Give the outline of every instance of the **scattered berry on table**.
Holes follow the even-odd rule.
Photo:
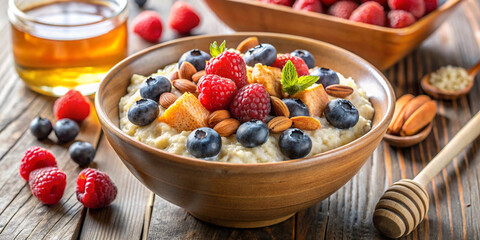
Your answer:
[[[291,54],[282,54],[284,55],[277,56],[277,57],[276,61],[271,66],[276,67],[281,69],[285,66],[288,61],[291,61],[295,67],[298,75],[299,77],[302,76],[309,75],[309,69],[307,65],[303,59],[299,57],[290,55]]]
[[[378,2],[370,1],[369,1],[362,4],[356,9],[353,11],[349,19],[356,22],[360,22],[370,24],[381,26],[385,26],[386,21],[384,8]]]
[[[96,151],[92,144],[91,144],[87,142],[74,142],[69,148],[69,154],[71,159],[75,162],[81,167],[85,167],[89,165],[93,160],[95,156]]]
[[[210,158],[216,156],[220,152],[222,145],[222,141],[220,135],[214,130],[210,128],[206,127],[202,127],[197,129],[193,131],[188,135],[186,145],[187,151],[195,157],[200,158]]]
[[[193,49],[189,51],[184,53],[180,58],[178,64],[179,69],[181,65],[184,61],[191,63],[194,67],[195,67],[197,71],[200,71],[205,69],[206,62],[211,58],[210,54],[207,53],[198,49]]]
[[[312,142],[310,137],[306,133],[299,129],[295,128],[291,128],[286,130],[280,135],[279,142],[279,147],[282,153],[286,156],[291,159],[295,159],[302,158],[308,155],[312,148]]]
[[[243,146],[249,148],[260,146],[268,141],[269,134],[269,130],[267,124],[262,121],[258,120],[250,120],[240,125],[236,133],[236,138],[239,143]]]
[[[159,110],[158,103],[150,99],[141,99],[132,104],[128,111],[128,118],[130,122],[138,126],[145,126],[149,124],[154,121],[157,117],[159,113]]]
[[[260,63],[264,65],[271,66],[275,61],[277,57],[277,52],[275,48],[271,44],[267,44],[263,43],[256,46],[250,49],[244,54],[243,58],[245,62],[248,66],[255,66],[255,64]]]
[[[200,18],[191,5],[183,1],[176,1],[172,6],[170,11],[170,15],[168,21],[169,26],[174,30],[180,34],[189,34],[192,29],[198,26],[200,22]]]
[[[347,0],[343,0],[345,1],[339,1],[333,4],[328,10],[328,14],[334,16],[339,17],[345,19],[349,19],[353,11],[359,6],[358,3]]]
[[[133,32],[137,34],[145,40],[153,43],[157,43],[161,37],[163,28],[161,18],[156,12],[149,10],[142,12],[133,19],[132,24],[133,28]]]
[[[288,6],[292,6],[292,5],[294,1],[292,0],[257,0],[261,2],[274,4]]]
[[[45,204],[52,205],[58,203],[63,196],[66,184],[66,174],[61,170],[55,167],[45,167],[32,171],[29,178],[29,184],[32,194]]]
[[[364,3],[370,1],[374,1],[378,3],[384,7],[388,7],[388,0],[361,0],[361,3]]]
[[[422,17],[425,13],[425,4],[424,0],[388,0],[388,6],[389,6],[391,10],[404,10],[409,12],[415,17],[418,19]]]
[[[232,80],[215,75],[208,74],[203,76],[200,80],[198,86],[199,95],[198,98],[204,107],[211,112],[218,110],[224,109],[228,109],[230,104],[237,92],[237,88],[235,84]]]
[[[325,109],[324,113],[327,120],[331,125],[337,128],[342,129],[346,129],[355,126],[359,119],[359,113],[355,106],[349,101],[344,99],[335,99],[330,101]]]
[[[74,121],[70,119],[65,118],[56,122],[53,127],[55,135],[56,135],[59,143],[67,143],[73,141],[75,138],[79,133],[80,129],[77,123]]]
[[[425,4],[425,14],[429,13],[437,9],[438,7],[438,1],[436,0],[424,0]]]
[[[414,16],[410,13],[406,11],[402,10],[393,10],[388,13],[387,17],[388,17],[389,26],[393,28],[402,28],[407,27],[411,25],[416,22],[416,20]]]
[[[115,200],[117,193],[117,188],[110,178],[106,173],[94,169],[88,168],[81,171],[77,179],[76,194],[77,198],[85,207],[93,209],[105,207]]]
[[[55,116],[57,120],[67,118],[80,122],[87,118],[90,113],[90,106],[89,102],[86,97],[79,92],[75,90],[70,90],[63,96],[59,98],[55,101],[53,110]]]
[[[146,5],[147,0],[134,0],[137,5],[141,8],[144,7],[145,3]]]
[[[266,117],[270,111],[271,106],[270,101],[270,97],[266,90],[264,86],[260,84],[254,83],[255,84],[250,84],[238,90],[238,92],[235,96],[230,106],[230,110],[232,114],[235,118],[241,122],[245,122],[251,120],[257,119],[264,122],[266,121]]]
[[[172,86],[170,80],[163,76],[151,76],[141,83],[139,87],[140,96],[143,98],[147,98],[155,101],[158,102],[161,94],[165,92],[170,92],[172,88]]]
[[[298,10],[308,11],[315,12],[319,12],[319,13],[323,12],[322,5],[320,0],[296,0],[292,7],[293,9]]]
[[[28,149],[25,153],[21,161],[19,172],[23,179],[28,181],[30,173],[35,170],[40,168],[49,167],[56,167],[57,165],[55,157],[51,152],[43,148],[34,146]]]
[[[310,69],[315,67],[315,60],[312,54],[308,51],[306,50],[302,50],[298,49],[290,53],[291,56],[294,56],[299,57],[304,60],[305,63],[309,69]]]
[[[219,46],[214,42],[211,46],[211,54],[213,58],[206,65],[205,70],[206,74],[213,74],[233,80],[238,88],[241,88],[247,84],[247,72],[245,63],[242,57],[238,54],[234,52],[225,51],[225,41]]]
[[[339,78],[336,72],[330,69],[326,68],[318,68],[316,69],[310,73],[310,75],[319,77],[318,81],[315,83],[320,84],[322,84],[324,88],[325,88],[331,85],[339,84]]]
[[[42,140],[47,139],[53,128],[51,123],[49,119],[45,118],[37,117],[35,118],[34,118],[30,124],[30,130],[33,136],[34,135],[38,140]]]
[[[303,103],[300,99],[286,98],[281,100],[285,103],[285,104],[289,110],[290,114],[289,118],[290,117],[303,116],[310,116],[308,107],[307,107],[305,103]]]

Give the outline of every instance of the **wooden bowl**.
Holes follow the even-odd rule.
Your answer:
[[[431,123],[430,123],[421,131],[414,135],[410,136],[399,136],[393,135],[386,133],[383,139],[390,145],[398,147],[409,147],[417,144],[421,142],[427,138],[430,133],[431,133],[433,124]]]
[[[313,38],[333,44],[351,51],[364,58],[383,71],[405,56],[419,45],[424,40],[439,27],[462,0],[449,0],[437,9],[407,28],[396,29],[355,22],[319,13],[294,10],[290,7],[272,4],[267,4],[254,0],[205,0],[209,6],[223,22],[236,31],[261,31],[285,33]],[[241,11],[232,11],[232,9],[241,9]]]
[[[355,175],[375,149],[381,140],[393,115],[395,102],[393,90],[383,75],[366,61],[347,51],[329,44],[306,38],[274,33],[237,33],[230,35],[211,35],[183,38],[151,47],[127,58],[111,69],[101,83],[97,93],[95,103],[101,125],[108,140],[129,170],[146,186],[155,193],[170,202],[184,208],[197,218],[217,225],[242,228],[260,227],[275,224],[288,218],[297,212],[323,200],[340,188]],[[326,67],[330,67],[357,80],[359,86],[366,90],[375,110],[372,129],[366,134],[353,142],[322,154],[307,158],[274,163],[254,164],[234,164],[207,161],[175,155],[149,146],[132,138],[119,129],[118,103],[120,98],[126,94],[126,89],[130,82],[130,77],[135,73],[148,75],[167,65],[177,61],[181,54],[193,48],[197,48],[207,51],[210,43],[214,41],[220,42],[226,39],[227,47],[234,47],[245,38],[251,36],[257,36],[263,42],[271,43],[281,52],[288,52],[296,48],[308,49],[319,62],[328,63]]]

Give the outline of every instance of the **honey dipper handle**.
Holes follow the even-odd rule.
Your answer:
[[[477,138],[480,134],[480,112],[478,112],[469,121],[455,136],[427,165],[413,180],[418,183],[423,187],[424,187],[455,157],[469,144]]]

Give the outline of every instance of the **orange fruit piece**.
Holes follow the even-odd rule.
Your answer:
[[[200,102],[193,94],[186,92],[173,103],[164,113],[160,118],[159,116],[159,121],[164,122],[168,124],[172,127],[179,131],[191,131],[201,127],[207,127],[207,119],[210,113]]]

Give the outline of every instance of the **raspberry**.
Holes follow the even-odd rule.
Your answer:
[[[190,5],[183,1],[176,1],[171,8],[170,15],[168,20],[169,26],[180,34],[187,34],[194,28],[198,26],[200,22],[200,18]]]
[[[204,75],[200,81],[198,87],[199,94],[198,99],[206,109],[212,112],[218,110],[223,109],[227,109],[236,93],[237,93],[237,88],[235,84],[232,80],[215,75]]]
[[[349,18],[354,10],[359,6],[357,3],[350,1],[339,1],[334,4],[329,8],[328,13],[330,15],[346,19],[350,19]]]
[[[90,113],[90,106],[89,102],[86,97],[79,92],[75,90],[70,90],[63,96],[59,98],[55,101],[53,110],[55,116],[57,120],[68,118],[80,122],[87,118]]]
[[[51,205],[55,204],[59,202],[63,195],[66,184],[66,174],[61,170],[55,167],[45,167],[32,171],[29,178],[29,185],[33,195],[39,199],[43,204]]]
[[[21,161],[19,171],[22,178],[28,181],[30,173],[35,170],[40,168],[49,167],[56,167],[57,165],[54,155],[49,151],[43,148],[39,147],[30,147],[25,153]]]
[[[293,9],[297,10],[301,10],[315,12],[323,12],[322,6],[320,0],[297,0],[293,5]]]
[[[90,208],[98,208],[105,207],[115,200],[117,193],[117,188],[111,180],[108,175],[100,171],[88,168],[81,171],[77,179],[77,183],[76,192],[77,198],[85,207]]]
[[[162,34],[163,27],[162,26],[162,22],[160,16],[156,12],[152,11],[144,11],[137,15],[132,22],[133,32],[137,34],[142,38],[147,41],[154,43],[158,42]]]
[[[325,6],[330,6],[337,2],[339,0],[321,0],[321,1],[324,7]]]
[[[279,5],[292,6],[293,2],[292,0],[258,0],[265,3],[268,3],[275,4]]]
[[[289,59],[293,63],[297,71],[298,76],[301,77],[299,76],[309,75],[309,71],[308,67],[302,58],[294,56],[292,56],[289,54],[286,54],[278,56],[277,57],[276,61],[272,64],[272,67],[276,67],[282,69],[288,61]]]
[[[384,7],[388,7],[388,0],[361,0],[361,3],[364,3],[370,1],[374,1],[378,3]]]
[[[437,0],[424,0],[425,6],[425,14],[429,13],[437,9],[438,8],[438,4]]]
[[[247,76],[246,65],[242,57],[238,54],[233,52],[225,51],[216,57],[207,62],[205,70],[205,74],[212,74],[216,75],[233,80],[238,88],[244,87],[247,83]]]
[[[424,0],[388,0],[388,6],[389,6],[391,10],[404,10],[409,12],[415,17],[418,19],[422,17],[425,13],[425,4]]]
[[[233,100],[230,106],[231,114],[237,119],[242,122],[245,122],[251,120],[260,120],[266,123],[266,118],[271,109],[270,102],[270,98],[264,86],[258,83],[254,83],[245,86],[238,91]]]
[[[370,24],[382,26],[385,26],[386,19],[385,18],[385,13],[384,9],[378,2],[370,1],[362,4],[355,10],[354,10],[349,19],[356,22],[360,22]]]
[[[393,28],[401,28],[409,26],[415,22],[416,20],[414,16],[410,13],[406,11],[400,10],[393,10],[388,13],[389,26]]]

